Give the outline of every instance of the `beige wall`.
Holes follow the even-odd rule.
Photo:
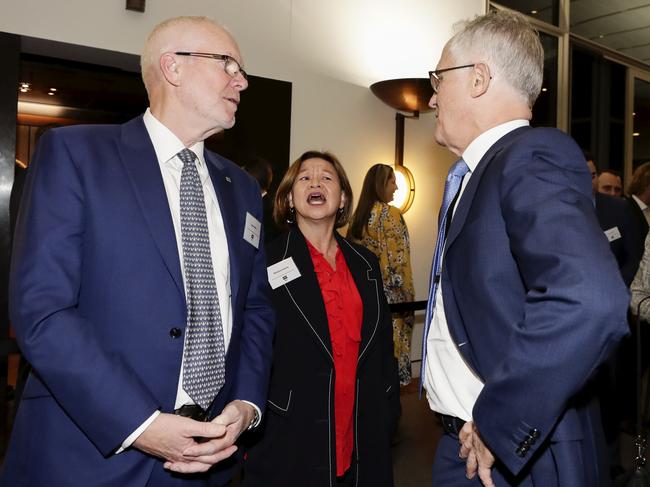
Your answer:
[[[295,158],[306,149],[329,149],[341,159],[349,175],[354,192],[358,195],[366,169],[378,162],[392,163],[394,158],[395,112],[373,96],[368,87],[372,82],[392,78],[426,76],[427,71],[434,68],[445,41],[451,34],[453,22],[484,12],[485,0],[464,0],[457,2],[442,0],[330,0],[326,3],[307,0],[185,0],[181,2],[148,1],[145,14],[126,11],[122,0],[68,0],[61,2],[39,0],[1,1],[0,31],[125,52],[138,54],[148,32],[161,20],[176,15],[206,15],[223,23],[238,39],[247,70],[255,75],[291,81],[293,86],[291,137],[291,159]],[[414,204],[405,216],[411,234],[412,258],[417,300],[426,299],[429,272],[437,228],[436,219],[446,171],[454,158],[449,152],[436,146],[433,140],[434,116],[430,112],[415,120],[405,120],[405,165],[415,174],[416,190]],[[420,316],[414,339],[414,356],[418,355],[421,330]],[[259,114],[273,124],[273,113]]]

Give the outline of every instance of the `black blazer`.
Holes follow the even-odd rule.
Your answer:
[[[642,256],[645,248],[645,239],[649,230],[649,226],[643,212],[636,201],[630,196],[625,198],[631,211],[634,216],[633,220],[636,227],[637,239],[635,245]]]
[[[599,193],[595,193],[595,200],[596,213],[600,226],[605,233],[611,232],[615,234],[610,242],[610,247],[615,256],[625,284],[629,287],[637,271],[643,252],[643,247],[644,238],[640,238],[639,234],[641,230],[629,205],[624,199]],[[633,200],[631,203],[638,208],[637,204]],[[645,216],[642,220],[645,224]]]
[[[271,294],[278,314],[271,382],[266,414],[244,464],[244,486],[284,487],[289,486],[334,486],[336,478],[335,426],[334,419],[334,384],[335,374],[326,312],[317,278],[305,239],[299,230],[294,228],[268,245],[268,266],[291,257],[302,276],[275,289]],[[335,232],[336,238],[363,302],[363,316],[356,383],[354,447],[352,466],[357,479],[356,486],[380,487],[393,485],[390,443],[394,417],[392,395],[400,393],[395,389],[397,369],[393,353],[392,326],[377,259],[370,251],[345,239]]]

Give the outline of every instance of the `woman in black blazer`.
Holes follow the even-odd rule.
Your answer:
[[[390,442],[395,420],[397,370],[393,352],[390,312],[383,292],[381,275],[376,257],[368,250],[341,237],[334,229],[346,224],[351,212],[352,192],[345,172],[336,158],[328,153],[310,151],[302,155],[288,170],[277,191],[274,214],[277,224],[289,224],[289,230],[267,246],[269,274],[277,316],[277,328],[268,403],[265,415],[244,463],[244,487],[303,487],[319,486],[391,487],[393,482]],[[332,272],[349,276],[337,289],[328,288],[325,274]],[[356,306],[346,305],[357,291]],[[341,316],[331,312],[336,307],[344,309]],[[340,321],[346,322],[343,328],[334,324]],[[342,340],[352,346],[341,346]]]

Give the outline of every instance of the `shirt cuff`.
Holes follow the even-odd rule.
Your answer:
[[[124,440],[121,446],[115,453],[116,454],[122,453],[125,450],[130,447],[133,443],[148,427],[158,416],[161,412],[157,410],[146,420],[130,435]]]
[[[254,408],[255,412],[256,413],[254,418],[250,425],[248,426],[247,430],[251,430],[257,427],[261,422],[262,417],[260,408],[256,405],[250,401],[242,400],[242,402],[243,402],[250,405]]]

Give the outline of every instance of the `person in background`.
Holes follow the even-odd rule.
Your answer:
[[[150,105],[145,114],[121,125],[74,126],[50,130],[41,137],[29,169],[15,232],[10,279],[10,315],[21,350],[33,367],[18,411],[0,482],[5,486],[168,487],[226,485],[230,482],[238,436],[259,423],[266,404],[274,328],[261,230],[262,208],[258,185],[234,163],[204,148],[204,139],[233,126],[241,94],[248,84],[237,42],[223,27],[204,17],[178,17],[157,25],[146,42],[140,63]]]
[[[612,252],[615,256],[623,279],[628,287],[631,283],[637,271],[642,254],[637,244],[638,240],[638,228],[634,220],[634,216],[628,204],[622,199],[598,190],[604,171],[598,176],[593,158],[587,158],[587,162],[592,178],[592,189],[597,217],[602,230],[609,241]]]
[[[360,197],[347,232],[347,237],[372,251],[379,260],[385,292],[389,304],[414,301],[414,290],[410,257],[410,245],[408,229],[399,208],[389,205],[397,188],[394,169],[386,164],[376,164],[369,169],[364,179]],[[411,341],[415,314],[411,312],[393,313],[392,317],[394,349],[398,364],[400,386],[411,382]]]
[[[424,333],[422,376],[430,407],[439,414],[445,432],[436,449],[432,478],[434,487],[577,486],[605,486],[610,473],[601,470],[605,448],[596,399],[586,387],[596,368],[607,358],[628,330],[626,316],[629,294],[594,213],[591,183],[585,159],[574,140],[555,128],[530,128],[533,107],[542,87],[544,54],[538,33],[523,14],[500,10],[480,16],[465,25],[446,43],[436,68],[429,73],[434,93],[430,101],[436,118],[434,138],[460,158],[449,169],[442,200]]]
[[[648,232],[650,219],[650,180],[650,161],[640,165],[634,170],[630,184],[628,186],[626,199],[634,215],[638,230],[638,238],[636,243],[641,253],[643,253],[646,236]]]
[[[279,235],[280,231],[273,221],[273,195],[269,194],[273,178],[273,172],[272,167],[268,160],[260,157],[255,157],[250,159],[243,165],[243,169],[256,179],[260,187],[262,197],[263,209],[263,217],[265,242],[269,242]]]
[[[598,175],[598,192],[616,197],[622,197],[622,180],[619,172],[611,169],[603,169]]]
[[[397,382],[389,308],[382,289],[381,272],[376,258],[370,251],[341,237],[336,230],[348,222],[353,202],[350,185],[341,163],[329,152],[309,151],[301,155],[290,167],[279,185],[275,200],[274,215],[276,223],[288,230],[268,245],[268,271],[277,318],[277,329],[267,412],[244,462],[244,487],[327,486],[390,487],[393,483],[390,443],[394,417],[392,397],[400,392],[392,385]]]

